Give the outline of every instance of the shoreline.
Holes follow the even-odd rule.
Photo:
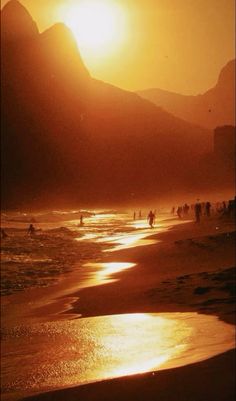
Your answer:
[[[232,282],[235,273],[232,269],[235,259],[234,249],[235,229],[234,224],[230,221],[213,219],[198,225],[189,221],[184,224],[170,225],[170,229],[157,233],[151,234],[146,238],[158,240],[155,244],[104,253],[103,261],[110,263],[114,261],[135,263],[134,267],[112,275],[113,281],[104,284],[73,290],[73,286],[67,288],[65,294],[66,282],[62,279],[61,296],[56,285],[50,294],[50,309],[42,302],[41,309],[34,310],[37,319],[47,311],[51,319],[68,319],[128,313],[188,312],[192,311],[216,315],[220,319],[231,324],[235,324],[234,303],[230,293],[232,287],[225,285]],[[70,401],[79,399],[88,400],[122,400],[135,399],[140,400],[156,398],[147,398],[149,391],[148,387],[152,385],[151,397],[158,391],[158,399],[165,401],[172,401],[173,397],[165,386],[169,383],[178,388],[177,376],[186,381],[183,376],[187,375],[193,387],[197,387],[196,382],[201,379],[201,369],[212,375],[211,369],[216,373],[210,378],[206,379],[207,385],[212,386],[215,379],[218,384],[218,390],[214,387],[207,396],[207,400],[212,401],[223,387],[228,398],[220,398],[220,401],[230,401],[234,399],[234,380],[232,376],[235,354],[233,350],[201,362],[179,368],[169,369],[155,373],[147,373],[87,384],[69,388],[38,394],[23,399],[32,400],[62,400],[66,399]],[[189,393],[182,393],[180,401],[202,401],[203,394]],[[206,304],[211,298],[213,293],[215,302]],[[228,376],[218,381],[226,370]],[[230,303],[218,302],[225,299],[225,294]],[[205,258],[211,254],[210,264]],[[226,289],[218,289],[224,285]],[[188,256],[186,261],[186,252]]]
[[[156,244],[116,251],[105,256],[106,262],[134,263],[135,267],[113,274],[114,282],[94,287],[85,288],[71,294],[79,299],[72,304],[72,311],[86,317],[125,313],[152,312],[185,312],[194,311],[205,313],[214,314],[226,322],[235,324],[234,298],[235,294],[233,288],[235,277],[234,269],[235,265],[235,228],[231,220],[212,219],[197,225],[193,222],[171,226],[169,230],[151,235],[147,238],[159,240]],[[229,298],[229,303],[224,305],[225,295]],[[207,306],[210,297],[212,304]]]
[[[128,401],[132,400],[143,401],[147,400],[170,401],[174,401],[178,400],[183,401],[233,401],[235,398],[235,351],[233,350],[214,357],[201,362],[189,365],[179,368],[169,369],[156,372],[151,372],[130,376],[126,376],[115,379],[101,381],[75,387],[66,388],[39,394],[21,399],[21,401],[101,401]]]
[[[83,288],[92,288],[101,285],[100,280],[94,277],[97,269],[93,268],[87,269],[85,265],[94,263],[94,259],[92,258],[82,265],[79,263],[74,265],[72,269],[65,274],[58,275],[55,283],[45,287],[36,287],[26,288],[24,291],[1,297],[1,306],[6,309],[3,314],[7,314],[7,324],[10,324],[10,316],[12,321],[11,325],[15,324],[19,317],[25,323],[33,321],[42,322],[46,320],[61,320],[73,319],[81,315],[73,312],[73,304],[78,297],[78,295]],[[101,247],[103,250],[97,262],[109,261],[113,261],[113,254],[124,251],[116,251],[109,253],[111,246],[110,242],[101,242]],[[156,237],[160,233],[150,233],[142,240],[137,242],[145,242],[141,245],[148,246],[150,237]],[[87,242],[88,250],[92,242]],[[133,246],[140,249],[139,244]],[[169,224],[170,219],[166,220]],[[106,284],[110,284],[108,280]]]

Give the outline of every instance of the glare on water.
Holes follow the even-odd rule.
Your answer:
[[[75,240],[80,241],[91,241],[99,243],[108,243],[109,247],[103,251],[105,252],[110,252],[141,246],[154,244],[158,242],[157,240],[148,238],[149,236],[161,231],[163,232],[167,230],[167,227],[159,222],[155,224],[154,228],[150,228],[147,219],[131,220],[127,214],[120,214],[107,213],[103,214],[97,214],[86,218],[84,227],[80,227],[79,220],[71,220],[68,224],[67,222],[68,227],[75,227],[79,230],[80,236]]]
[[[124,270],[134,267],[135,265],[134,263],[118,262],[112,262],[108,263],[89,263],[84,265],[85,267],[89,268],[95,268],[95,271],[93,271],[94,278],[92,284],[93,285],[97,285],[102,284],[108,280],[110,281],[108,282],[114,281],[114,279],[111,279],[111,275],[118,273]]]
[[[8,392],[26,391],[31,392],[76,385],[120,376],[136,374],[148,371],[172,368],[203,360],[228,350],[234,347],[235,331],[233,326],[224,323],[213,316],[201,315],[194,313],[181,313],[153,314],[135,313],[129,314],[84,318],[73,320],[61,320],[41,323],[14,325],[8,328],[3,329],[2,382],[3,393]],[[113,246],[109,250],[115,250],[156,243],[153,239],[146,238],[159,230],[163,231],[166,227],[157,226],[153,229],[147,228],[147,221],[131,221],[121,215],[110,214],[85,217],[85,227],[78,227],[79,219],[73,221],[74,213],[70,213],[70,221],[66,222],[66,227],[72,228],[80,234],[77,241],[107,242]],[[114,258],[113,262],[105,263],[87,263],[83,265],[83,269],[73,273],[75,289],[107,283],[117,278],[112,275],[133,268],[135,263],[119,262]]]
[[[220,321],[216,317],[189,313],[148,314],[136,313],[130,314],[86,318],[70,321],[61,321],[14,328],[5,333],[4,348],[4,354],[2,358],[2,382],[4,391],[15,391],[24,389],[33,390],[41,390],[81,384],[110,378],[156,370],[176,367],[203,360],[230,349],[234,347],[234,338],[235,332],[233,327]],[[22,361],[27,351],[27,363],[22,365]]]
[[[116,245],[110,249],[105,250],[105,252],[109,252],[116,251],[129,248],[136,247],[136,246],[149,245],[157,243],[157,240],[150,239],[146,239],[146,237],[151,234],[149,233],[141,233],[137,234],[131,234],[127,236],[114,237],[111,239],[107,238],[106,241]]]

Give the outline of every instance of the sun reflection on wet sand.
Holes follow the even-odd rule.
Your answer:
[[[144,232],[146,233],[140,232],[142,233],[132,233],[124,235],[106,237],[102,239],[97,240],[97,242],[106,242],[110,244],[114,244],[115,246],[111,248],[106,249],[102,252],[112,252],[124,249],[132,248],[132,247],[148,245],[154,244],[158,242],[157,240],[150,239],[146,239],[146,237],[150,236],[150,235],[155,233],[153,232]]]
[[[149,226],[148,223],[145,219],[143,220],[130,221],[128,215],[122,214],[114,215],[116,214],[102,214],[89,217],[86,218],[86,224],[83,226],[79,226],[79,220],[72,220],[68,223],[68,227],[78,230],[81,236],[75,239],[78,241],[91,241],[99,243],[107,243],[114,246],[104,250],[102,252],[111,252],[134,247],[154,244],[158,242],[157,240],[146,238],[161,231],[162,232],[168,229],[162,224],[158,222],[152,230]]]
[[[38,391],[75,385],[116,377],[141,373],[148,371],[172,368],[203,360],[233,348],[235,343],[235,331],[233,326],[224,323],[213,316],[201,315],[194,313],[176,313],[150,314],[137,313],[130,314],[85,318],[65,322],[61,321],[14,328],[5,333],[2,361],[2,387],[8,391],[21,391],[25,389]],[[24,357],[27,349],[27,364],[20,363]]]
[[[90,267],[94,269],[95,268],[93,283],[96,283],[96,285],[103,284],[105,280],[106,284],[107,282],[116,281],[113,279],[111,279],[111,275],[133,267],[136,265],[134,263],[118,262],[111,262],[109,263],[89,263],[84,265],[84,266],[89,268]]]
[[[150,229],[151,233],[154,230],[163,228],[163,225],[159,223],[154,225],[153,229],[150,228],[148,223],[147,220],[136,220],[129,223],[129,226],[133,227],[137,229]]]
[[[76,238],[76,241],[81,241],[94,239],[98,237],[98,234],[88,233],[84,234],[82,237]]]

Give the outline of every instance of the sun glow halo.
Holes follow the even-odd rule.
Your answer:
[[[64,7],[60,14],[64,22],[72,31],[77,41],[79,49],[88,56],[92,55],[95,57],[117,50],[118,46],[123,42],[125,31],[125,13],[121,6],[116,2],[112,0],[85,0],[77,1],[73,0]]]

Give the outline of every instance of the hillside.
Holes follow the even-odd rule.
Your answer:
[[[195,124],[211,129],[221,125],[235,125],[235,60],[231,60],[221,71],[216,85],[205,93],[195,96],[188,96],[170,92],[159,89],[149,89],[136,92],[142,97],[151,101],[158,106],[178,117]]]
[[[170,196],[180,190],[191,189],[195,184],[194,176],[199,174],[197,167],[203,156],[212,150],[213,140],[211,131],[195,126],[175,117],[134,93],[128,92],[92,78],[82,60],[76,43],[69,29],[62,24],[56,24],[40,35],[33,20],[24,7],[17,0],[12,0],[2,9],[2,60],[2,125],[2,185],[3,207],[13,207],[33,203],[48,204],[69,199],[71,203],[126,202],[133,200],[144,200],[165,194]]]

